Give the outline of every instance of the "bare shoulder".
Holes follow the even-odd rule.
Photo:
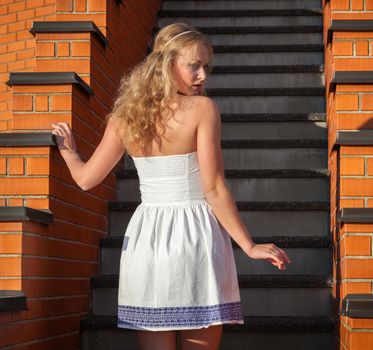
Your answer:
[[[194,107],[192,107],[198,120],[199,121],[203,120],[207,121],[208,120],[210,121],[219,118],[219,108],[215,101],[209,97],[205,96],[191,96],[192,106]]]

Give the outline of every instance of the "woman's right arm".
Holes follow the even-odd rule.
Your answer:
[[[221,146],[221,122],[219,110],[214,101],[208,98],[203,98],[200,109],[201,117],[198,124],[197,131],[197,151],[202,185],[206,198],[218,220],[233,239],[242,249],[247,255],[254,259],[267,259],[280,269],[285,269],[285,261],[290,262],[285,252],[273,244],[255,244],[240,216],[233,197],[225,181],[223,160]]]
[[[118,162],[126,151],[116,134],[115,129],[115,124],[110,120],[109,120],[102,138],[99,144],[90,158],[87,162],[82,161],[76,150],[75,141],[71,129],[67,123],[56,123],[51,125],[55,128],[52,133],[56,135],[59,149],[61,154],[67,165],[73,178],[80,188],[87,191],[94,187],[104,180],[104,179]]]

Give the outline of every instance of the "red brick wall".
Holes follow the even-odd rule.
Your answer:
[[[371,71],[373,67],[373,39],[372,32],[357,32],[353,31],[335,32],[331,43],[326,44],[326,34],[332,19],[352,20],[357,19],[373,19],[373,0],[333,0],[328,2],[324,1],[324,22],[325,64],[327,95],[327,105],[329,144],[329,167],[331,174],[331,230],[333,234],[334,245],[333,254],[333,265],[334,285],[333,292],[336,302],[336,311],[340,310],[342,299],[348,294],[372,293],[373,272],[373,253],[372,248],[373,224],[338,224],[337,217],[340,209],[354,207],[365,208],[373,206],[373,147],[361,146],[342,146],[333,148],[337,131],[367,130],[373,128],[373,85],[336,84],[335,92],[329,92],[329,84],[335,71]],[[352,318],[341,316],[338,328],[338,341],[340,349],[371,349],[373,342],[373,320]]]
[[[11,132],[50,131],[52,122],[68,122],[74,131],[78,152],[83,160],[89,159],[100,141],[104,131],[103,119],[111,109],[121,75],[144,57],[155,22],[160,0],[126,0],[119,4],[116,0],[97,1],[93,0],[44,0],[12,1],[2,0],[0,7],[0,131]],[[0,222],[0,289],[11,290],[22,290],[27,296],[28,311],[8,313],[0,312],[0,347],[6,346],[15,349],[77,349],[79,342],[79,321],[89,313],[90,289],[90,277],[97,275],[99,266],[99,239],[108,232],[108,212],[107,201],[115,198],[115,169],[96,187],[86,192],[78,189],[56,147],[0,147],[0,206],[26,206],[39,209],[48,209],[53,213],[54,221],[49,225],[26,221],[16,222]],[[9,78],[9,73],[21,71],[41,72],[52,71],[66,72],[75,71],[93,90],[93,95],[86,94],[81,88],[74,84],[40,86],[34,85],[8,87],[5,83]],[[38,33],[34,36],[29,32],[33,21],[52,21],[92,20],[99,28],[110,43],[105,47],[96,35],[91,33]]]

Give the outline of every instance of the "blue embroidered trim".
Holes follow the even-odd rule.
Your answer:
[[[230,303],[220,304],[208,306],[174,307],[166,307],[156,308],[121,305],[118,306],[118,327],[127,325],[141,327],[161,327],[200,326],[205,326],[220,321],[239,320],[243,320],[243,316],[240,302],[234,302]]]

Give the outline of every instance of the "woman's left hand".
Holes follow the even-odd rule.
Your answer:
[[[291,263],[291,261],[287,254],[283,250],[279,248],[273,243],[267,244],[255,244],[251,248],[246,254],[253,259],[265,259],[273,265],[277,267],[281,270],[285,270],[285,263]]]

